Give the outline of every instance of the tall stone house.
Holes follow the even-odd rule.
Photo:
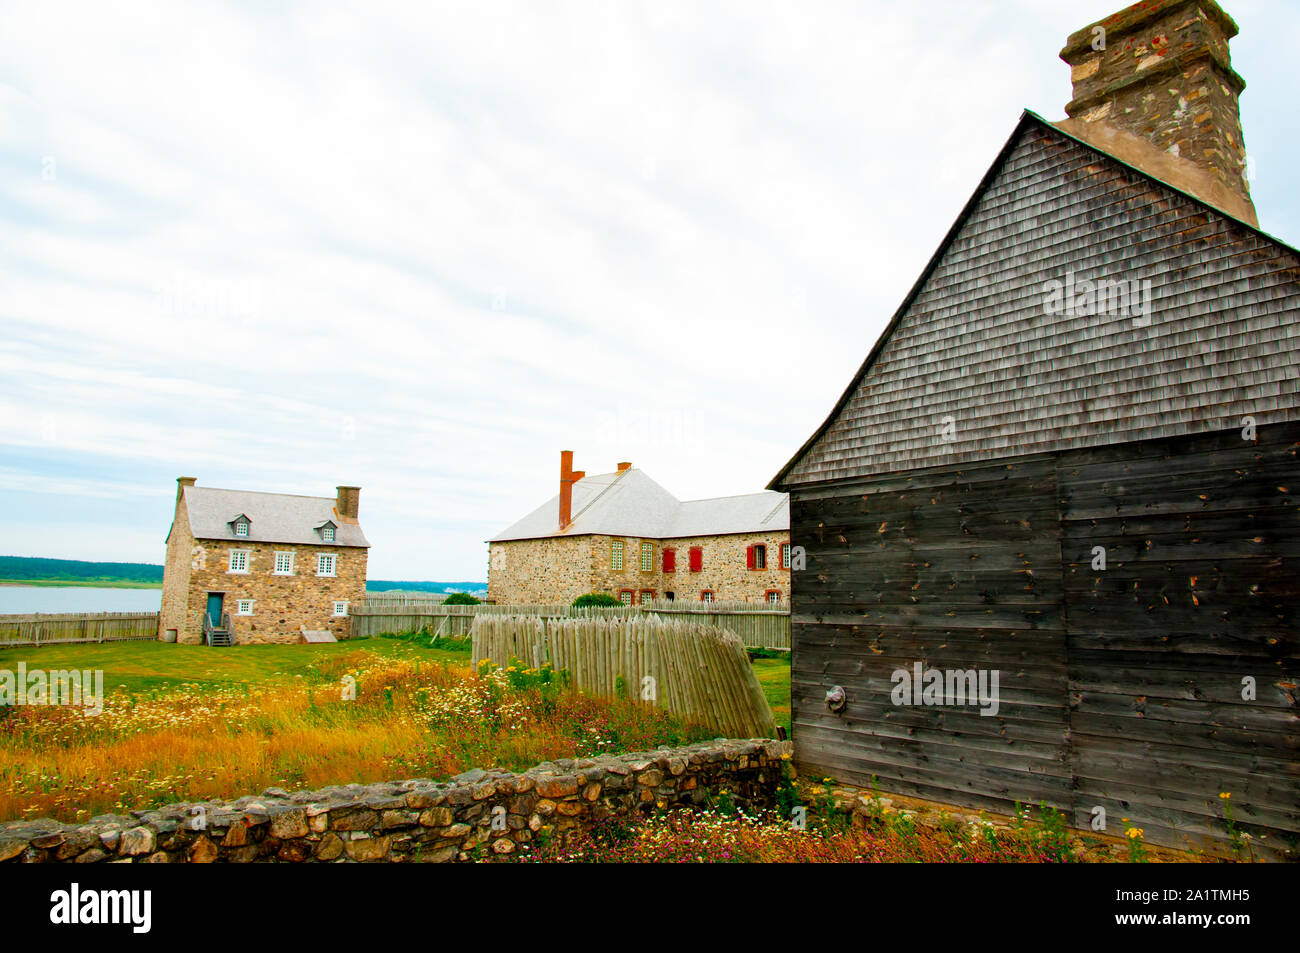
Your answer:
[[[653,599],[711,601],[783,602],[788,598],[791,560],[787,495],[773,492],[682,502],[631,463],[619,463],[615,472],[589,476],[573,469],[573,451],[562,451],[558,494],[489,541],[489,601],[499,604],[566,604],[585,593],[604,592],[632,606]]]
[[[1124,819],[1155,843],[1199,847],[1225,835],[1223,793],[1257,849],[1293,851],[1300,832],[1300,776],[1296,763],[1300,453],[1300,251],[1259,230],[1249,190],[1237,99],[1245,84],[1230,64],[1228,45],[1238,27],[1214,0],[1149,0],[1076,31],[1060,54],[1072,69],[1073,97],[1060,121],[1025,112],[944,240],[828,416],[769,486],[791,494],[792,538],[805,552],[806,570],[794,573],[792,644],[793,739],[800,772],[1000,813],[1041,801],[1065,811],[1074,827],[1124,835]],[[975,685],[991,686],[993,698],[972,698]]]
[[[288,643],[302,641],[304,631],[347,637],[349,607],[364,597],[369,544],[358,521],[359,487],[339,486],[336,497],[315,497],[198,487],[194,478],[179,477],[174,517],[168,536],[158,638],[188,644]]]

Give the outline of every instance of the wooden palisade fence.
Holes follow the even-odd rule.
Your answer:
[[[737,635],[746,647],[789,651],[791,643],[791,620],[789,603],[709,602],[655,600],[642,606],[643,610],[667,618],[686,618],[722,628]]]
[[[418,631],[427,625],[435,636],[468,637],[474,618],[481,616],[532,616],[544,618],[631,618],[652,614],[673,618],[685,616],[692,621],[714,625],[735,633],[746,647],[788,650],[790,646],[790,619],[788,603],[772,605],[761,603],[700,603],[657,600],[644,606],[575,608],[564,605],[503,605],[451,606],[430,602],[411,602],[406,604],[372,603],[367,596],[367,602],[350,607],[350,633],[352,637],[364,637],[382,634]]]
[[[35,646],[49,644],[139,640],[152,640],[157,637],[159,616],[158,612],[133,612],[129,613],[97,613],[0,615],[0,646]]]
[[[729,632],[697,621],[666,620],[643,614],[626,618],[574,618],[531,616],[479,615],[472,624],[473,660],[476,665],[486,659],[503,666],[515,658],[531,668],[547,664],[569,673],[578,689],[602,696],[624,695],[633,700],[662,707],[685,720],[695,722],[730,738],[776,737],[772,713],[740,639]]]
[[[355,637],[417,631],[428,625],[435,636],[468,637],[474,618],[481,616],[523,616],[553,618],[622,618],[636,614],[636,608],[620,607],[598,607],[578,608],[562,605],[446,605],[432,602],[400,604],[372,604],[367,596],[367,602],[350,607],[350,636]]]
[[[366,592],[364,599],[364,603],[369,606],[424,606],[441,604],[449,594],[443,593],[408,592],[386,591],[382,592]]]

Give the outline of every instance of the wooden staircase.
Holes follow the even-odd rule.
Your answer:
[[[205,611],[203,618],[203,629],[204,643],[213,647],[228,647],[233,644],[232,637],[233,632],[231,618],[229,613],[224,613],[220,625],[215,627]]]

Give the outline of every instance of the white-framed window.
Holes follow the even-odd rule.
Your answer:
[[[317,562],[316,571],[318,576],[336,576],[336,554],[326,554],[322,553],[317,555]]]
[[[335,527],[331,526],[326,526],[321,529],[323,541],[335,541]]]
[[[766,593],[766,601],[770,604],[779,604],[780,602],[781,595],[779,590],[768,590]]]
[[[632,606],[634,599],[634,590],[620,590],[619,595],[620,601],[627,606]]]
[[[654,548],[653,543],[647,542],[642,542],[640,546],[640,570],[644,572],[654,571]]]
[[[237,550],[231,550],[229,556],[229,562],[228,571],[232,573],[248,573],[249,551]]]
[[[710,603],[714,602],[714,592],[709,590],[701,591],[700,602]]]
[[[295,552],[276,552],[273,572],[277,575],[292,575],[294,571],[295,556]]]
[[[622,571],[624,567],[624,545],[622,540],[611,540],[611,556],[610,567],[612,571]]]
[[[249,535],[250,524],[247,520],[241,518],[235,522],[234,527],[235,536],[246,537]]]
[[[254,599],[239,599],[237,602],[237,609],[236,614],[240,616],[251,616],[253,612]]]
[[[791,569],[791,544],[786,543],[781,545],[781,564],[783,569]]]
[[[345,600],[340,601],[335,601],[333,604],[333,616],[338,617],[347,616],[349,612],[349,602]]]

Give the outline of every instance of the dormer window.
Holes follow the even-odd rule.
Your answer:
[[[241,537],[245,537],[249,536],[250,528],[250,522],[248,517],[240,515],[232,523],[234,535]]]
[[[334,542],[336,539],[336,525],[331,521],[327,521],[316,528],[321,536],[322,541],[327,542]]]

